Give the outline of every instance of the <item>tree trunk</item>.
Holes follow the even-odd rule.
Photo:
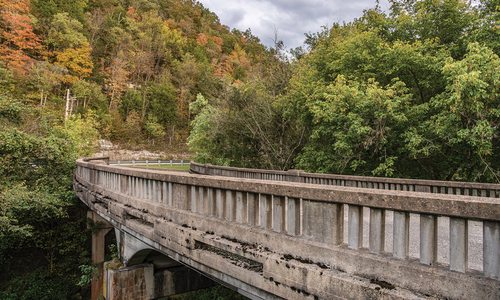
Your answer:
[[[69,104],[70,100],[70,91],[71,90],[67,89],[66,94],[66,98],[65,115],[65,120],[64,118],[65,122],[68,118],[69,116],[70,102]]]

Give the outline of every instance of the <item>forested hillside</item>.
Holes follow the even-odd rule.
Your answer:
[[[195,1],[149,0],[0,0],[0,299],[60,299],[85,297],[91,272],[89,252],[90,246],[84,206],[73,196],[71,184],[76,158],[93,154],[99,138],[109,139],[124,148],[185,151],[192,113],[189,106],[199,94],[209,99],[221,99],[229,91],[239,88],[249,82],[263,82],[271,88],[283,83],[275,71],[285,66],[280,60],[275,49],[267,49],[249,32],[231,31],[219,22],[217,16]]]
[[[296,56],[290,81],[277,93],[255,83],[227,94],[223,101],[207,101],[200,97],[194,105],[198,114],[194,122],[189,142],[192,150],[198,153],[198,159],[210,162],[241,166],[285,169],[298,168],[316,172],[488,182],[500,183],[500,25],[498,1],[486,0],[474,4],[461,0],[438,0],[406,1],[392,0],[389,11],[382,11],[377,7],[366,11],[355,21],[344,24],[336,24],[317,33],[307,34],[305,48],[292,51]]]
[[[142,0],[138,1],[114,0],[0,0],[0,62],[13,78],[15,94],[26,103],[52,113],[57,118],[64,116],[67,94],[69,90],[69,114],[93,118],[101,136],[130,147],[157,144],[161,146],[183,144],[188,134],[191,113],[188,105],[194,101],[197,93],[213,99],[222,97],[226,91],[247,81],[264,80],[270,76],[270,66],[280,63],[272,52],[263,47],[249,30],[245,32],[231,31],[219,22],[217,16],[194,1],[180,0]]]

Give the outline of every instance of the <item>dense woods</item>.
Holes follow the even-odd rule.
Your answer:
[[[152,0],[0,0],[0,299],[60,299],[85,296],[85,282],[79,287],[80,269],[89,272],[89,236],[85,216],[85,207],[76,200],[71,190],[72,174],[76,157],[92,155],[99,138],[109,139],[125,148],[174,149],[186,150],[185,142],[193,116],[189,106],[199,94],[214,100],[250,81],[266,81],[271,76],[269,66],[282,65],[274,49],[266,49],[250,31],[243,32],[232,30],[220,23],[216,15],[194,1]]]
[[[310,171],[349,174],[491,182],[500,183],[500,70],[499,6],[495,0],[483,0],[473,5],[463,0],[391,0],[388,12],[374,7],[352,22],[326,27],[316,33],[306,33],[304,46],[288,51],[277,38],[273,48],[264,47],[250,31],[231,30],[220,23],[216,15],[194,0],[0,0],[0,299],[58,299],[86,297],[85,270],[89,270],[89,233],[85,218],[85,207],[76,200],[71,190],[72,174],[76,158],[93,154],[99,138],[109,139],[124,148],[187,151],[198,161],[237,166],[283,169],[298,168]]]
[[[285,84],[272,87],[252,82],[226,93],[222,99],[200,98],[194,103],[199,111],[194,121],[189,142],[192,149],[198,153],[198,159],[221,164],[281,169],[298,168],[316,172],[488,182],[500,182],[500,113],[499,6],[497,1],[482,1],[474,6],[462,0],[427,0],[423,1],[391,1],[390,9],[385,12],[376,7],[366,11],[355,21],[344,24],[336,24],[317,33],[306,35],[305,48],[292,50],[296,58],[290,65],[291,75],[286,72],[280,78],[291,77]]]

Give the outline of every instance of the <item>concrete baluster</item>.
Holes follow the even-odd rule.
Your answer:
[[[140,197],[138,198],[143,199],[145,199],[146,193],[146,188],[145,183],[146,185],[145,179],[141,178],[139,178],[140,188]]]
[[[349,205],[348,208],[348,247],[352,249],[360,249],[363,245],[363,210],[361,206]]]
[[[139,197],[140,188],[138,180],[140,180],[136,177],[133,177],[134,187],[133,189],[134,193],[134,197],[137,198]]]
[[[491,278],[500,279],[500,222],[484,221],[483,224],[483,269],[484,275]]]
[[[369,248],[370,252],[375,253],[380,253],[384,251],[385,235],[385,210],[377,208],[370,208],[370,217],[369,240]]]
[[[162,196],[162,200],[160,201],[166,205],[168,205],[168,183],[166,182],[162,182],[161,184],[162,188],[161,194]]]
[[[405,259],[408,257],[409,245],[409,214],[405,212],[394,211],[393,216],[393,256],[400,259]]]
[[[138,178],[139,194],[139,199],[144,199],[145,192],[144,179],[140,178]]]
[[[207,204],[207,209],[206,214],[209,216],[215,216],[215,201],[214,192],[213,188],[207,188],[206,190],[207,196],[206,200]]]
[[[135,198],[139,198],[139,194],[140,190],[138,178],[136,177],[132,177],[133,183],[133,195]]]
[[[191,204],[190,208],[192,212],[197,212],[197,187],[193,185],[191,186],[190,187],[190,200]]]
[[[296,199],[287,197],[285,199],[286,205],[285,203],[286,213],[286,225],[285,223],[286,232],[290,235],[295,235],[297,236],[301,234],[301,226],[300,216],[301,214],[300,199]]]
[[[259,194],[259,225],[263,228],[270,229],[272,224],[272,206],[271,195]]]
[[[450,242],[449,246],[450,252],[450,270],[456,271],[464,273],[467,269],[468,257],[468,225],[466,219],[458,218],[450,218]]]
[[[228,221],[233,221],[234,219],[234,209],[235,205],[234,204],[234,200],[233,191],[230,190],[226,190],[225,197],[225,219]]]
[[[258,202],[256,199],[256,194],[249,192],[246,193],[247,217],[247,221],[249,225],[256,225],[258,222]]]
[[[215,203],[216,217],[222,219],[224,216],[224,200],[222,194],[222,190],[218,189],[216,189],[215,194]]]
[[[156,181],[156,192],[157,196],[156,201],[159,203],[163,203],[163,197],[162,192],[163,186],[163,182],[159,181]]]
[[[236,214],[235,216],[236,222],[241,223],[246,223],[247,211],[246,199],[244,199],[244,195],[243,193],[238,191],[237,193],[236,191],[236,211],[235,209]]]
[[[173,184],[172,182],[168,182],[168,201],[167,203],[172,206],[173,206],[174,202],[173,191]]]
[[[272,207],[273,211],[272,226],[273,231],[280,232],[284,230],[284,223],[285,214],[284,209],[285,211],[284,201],[283,197],[280,197],[272,195]]]
[[[207,210],[206,203],[207,194],[206,193],[206,188],[202,186],[199,186],[198,188],[197,201],[198,199],[197,210],[198,208],[197,212],[201,214],[206,214]]]
[[[132,197],[133,197],[135,192],[134,183],[134,178],[132,176],[128,176],[128,186],[129,184],[128,192],[127,194]]]
[[[143,193],[144,189],[143,184],[143,180],[141,178],[137,178],[137,189],[138,187],[137,197],[140,199],[144,198],[143,197]]]
[[[153,202],[157,202],[158,201],[157,194],[157,181],[155,180],[150,180],[151,184],[150,183],[151,194],[150,192],[151,199]]]
[[[437,258],[437,217],[433,215],[421,214],[420,217],[420,263],[428,265],[435,265]]]

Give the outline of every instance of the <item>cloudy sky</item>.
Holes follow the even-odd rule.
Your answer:
[[[286,48],[294,48],[303,44],[305,32],[318,32],[323,25],[331,26],[335,22],[351,21],[353,18],[361,16],[363,9],[375,7],[375,0],[199,0],[203,5],[217,14],[223,24],[242,30],[251,29],[253,34],[259,37],[263,43],[269,46],[273,45],[274,33],[276,28],[280,40],[284,40]],[[382,9],[387,7],[387,0],[381,0]]]

